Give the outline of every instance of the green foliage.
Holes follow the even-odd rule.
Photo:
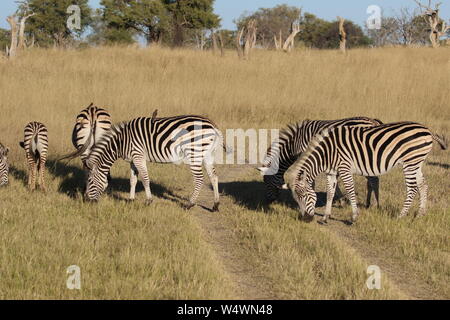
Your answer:
[[[28,35],[32,34],[35,38],[36,43],[41,46],[58,45],[62,45],[66,42],[72,40],[77,36],[79,36],[84,32],[91,21],[91,10],[88,4],[88,0],[26,0],[19,8],[19,15],[23,16],[31,12],[35,14],[27,20],[26,31]],[[79,30],[69,30],[67,27],[67,21],[71,14],[67,12],[67,8],[71,5],[78,5],[81,10],[81,22]]]
[[[241,15],[235,22],[239,30],[240,29],[247,24],[250,19],[255,19],[256,21],[258,30],[257,35],[257,39],[261,46],[266,48],[274,46],[274,36],[279,37],[280,30],[282,33],[282,37],[285,39],[290,32],[292,22],[299,20],[301,11],[299,8],[285,5],[279,5],[273,8],[261,8],[251,15]]]
[[[300,32],[297,38],[308,47],[323,49],[335,49],[339,47],[339,30],[338,21],[331,22],[318,18],[314,14],[305,13],[305,14],[300,24],[301,25]],[[361,28],[351,21],[345,20],[344,27],[347,34],[347,48],[358,47],[363,47],[371,44],[371,40],[366,36]]]
[[[4,29],[0,28],[0,52],[5,52],[6,47],[10,45],[10,32]]]
[[[101,0],[102,16],[104,23],[104,28],[99,31],[103,33],[96,38],[104,38],[106,42],[126,42],[133,41],[133,35],[140,35],[144,36],[148,43],[160,43],[164,41],[181,45],[183,44],[186,34],[194,34],[198,31],[215,28],[219,25],[219,17],[213,13],[213,0],[185,0],[181,1],[165,0]],[[191,29],[193,32],[186,32]]]
[[[213,9],[214,0],[163,0],[164,3],[170,15],[173,35],[173,43],[175,46],[179,46],[183,45],[186,31],[188,29],[194,29],[199,30],[212,29],[218,27],[220,24],[220,19],[218,15],[214,14]]]

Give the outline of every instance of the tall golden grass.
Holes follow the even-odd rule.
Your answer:
[[[450,136],[449,49],[405,48],[351,50],[346,56],[334,51],[301,50],[286,54],[256,50],[249,61],[240,61],[232,51],[222,58],[207,52],[185,50],[122,48],[94,48],[76,51],[30,49],[12,61],[0,60],[0,142],[10,147],[11,185],[0,190],[0,298],[237,298],[232,283],[212,246],[205,241],[198,221],[180,208],[179,204],[166,199],[188,196],[191,186],[191,176],[184,167],[149,165],[154,191],[159,198],[153,206],[145,208],[140,200],[131,205],[106,195],[97,207],[84,204],[72,193],[83,183],[79,163],[59,164],[48,173],[49,191],[46,195],[37,192],[29,194],[24,186],[25,164],[23,151],[18,146],[26,122],[33,120],[44,122],[49,129],[50,159],[73,150],[70,138],[76,114],[91,102],[108,109],[116,121],[151,115],[156,108],[161,116],[191,113],[207,115],[222,128],[278,128],[303,119],[333,119],[359,115],[371,116],[386,122],[405,120],[417,121],[444,135]],[[259,176],[251,171],[222,187],[225,194],[221,215],[233,232],[249,266],[265,278],[275,298],[350,298],[354,299],[416,297],[449,298],[449,226],[450,154],[435,149],[424,172],[430,185],[430,213],[423,219],[398,221],[392,217],[400,210],[404,195],[402,175],[399,171],[381,178],[381,209],[364,210],[359,224],[351,228],[325,228],[296,221],[295,205],[276,204],[268,211],[263,208],[264,190]],[[367,290],[365,284],[367,264],[378,264],[389,266],[382,290]],[[128,166],[119,161],[112,172],[117,193],[125,197],[128,187]],[[80,265],[82,274],[82,291],[69,291],[65,285],[67,267],[73,264]],[[411,283],[419,283],[419,289],[403,284],[399,269],[407,274]],[[349,207],[333,209],[338,218],[348,215]],[[228,171],[225,165],[219,167],[219,177]],[[362,180],[358,180],[358,189],[363,194]]]

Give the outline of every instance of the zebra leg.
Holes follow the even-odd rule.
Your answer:
[[[202,186],[203,184],[203,178],[202,165],[194,162],[194,163],[191,162],[190,168],[193,176],[194,182],[194,189],[192,193],[190,198],[189,203],[186,207],[186,209],[189,209],[195,206],[196,201],[199,194]]]
[[[213,187],[214,195],[214,205],[212,209],[212,211],[219,211],[219,203],[220,205],[219,198],[218,179],[218,177],[216,173],[215,168],[212,164],[206,163],[204,165]]]
[[[424,216],[426,213],[427,198],[428,190],[428,186],[422,173],[421,166],[418,171],[416,176],[418,187],[420,199],[419,212],[417,216],[417,217]]]
[[[45,158],[41,158],[39,161],[38,167],[39,175],[39,179],[38,181],[40,189],[44,192],[46,192],[47,191],[44,179],[45,169],[46,160]]]
[[[406,165],[404,165],[403,170],[404,172],[406,185],[407,189],[407,193],[405,201],[401,212],[398,218],[402,218],[407,215],[408,212],[411,206],[413,200],[418,191],[417,180],[416,181],[417,172],[418,174],[417,168],[410,168]]]
[[[337,185],[337,176],[333,174],[328,174],[327,177],[327,199],[325,213],[322,219],[323,223],[327,223],[328,218],[331,216],[332,205]]]
[[[31,189],[32,181],[32,174],[34,162],[31,162],[29,158],[28,160],[28,156],[27,154],[28,170],[28,180],[27,185],[29,189]]]
[[[354,181],[353,177],[349,170],[345,169],[340,169],[339,174],[344,184],[348,198],[349,198],[352,209],[352,222],[356,222],[357,219],[359,214],[359,210],[357,205],[357,201],[355,192]]]
[[[131,169],[130,180],[130,194],[129,198],[131,201],[135,200],[135,190],[138,180],[138,175],[139,173],[133,162],[130,165]]]
[[[36,187],[36,182],[37,164],[37,160],[35,160],[30,154],[30,159],[28,160],[30,164],[30,172],[29,187],[31,191],[34,191]]]
[[[144,186],[145,191],[146,195],[146,202],[145,200],[146,205],[150,205],[151,204],[153,200],[150,188],[150,184],[146,163],[145,158],[139,158],[133,160],[133,163],[138,172]],[[130,198],[131,196],[131,191],[130,193]]]
[[[374,193],[375,197],[375,204],[378,209],[379,205],[379,177],[366,177],[367,179],[367,193],[366,206],[368,209],[371,205],[372,192]]]

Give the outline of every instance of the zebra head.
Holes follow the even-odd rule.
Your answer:
[[[298,177],[292,186],[288,186],[291,188],[292,192],[294,198],[298,204],[300,209],[300,218],[305,219],[311,220],[314,216],[315,212],[315,205],[317,200],[317,196],[311,184],[307,179],[306,175],[302,170],[298,176]]]
[[[89,173],[89,175],[87,180],[87,184],[84,197],[88,201],[98,201],[101,196],[105,190],[108,184],[108,172],[105,172],[98,167],[91,167]]]
[[[1,144],[0,145],[0,186],[3,186],[8,184],[8,180],[9,166],[7,157],[9,150],[9,148],[5,147]]]

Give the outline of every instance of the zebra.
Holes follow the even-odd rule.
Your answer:
[[[77,150],[74,152],[64,156],[58,159],[59,161],[67,159],[71,160],[79,156],[83,164],[83,167],[86,171],[86,161],[90,153],[92,148],[100,139],[104,134],[110,130],[112,124],[111,117],[108,111],[102,108],[95,106],[91,103],[88,107],[80,111],[76,118],[76,122],[72,134],[72,144]]]
[[[130,192],[130,200],[135,200],[135,189],[139,175],[144,185],[146,196],[146,204],[150,204],[152,200],[146,162],[169,163],[180,163],[187,160],[193,175],[194,183],[194,189],[189,200],[188,209],[194,206],[203,183],[202,165],[204,166],[212,184],[214,193],[214,202],[213,211],[219,211],[219,201],[218,178],[214,166],[214,153],[221,144],[224,148],[222,134],[214,123],[205,117],[194,115],[186,115],[161,118],[152,117],[153,118],[141,117],[113,126],[94,147],[86,163],[90,170],[85,195],[86,200],[98,200],[107,185],[106,175],[115,161],[120,158],[131,163]]]
[[[338,173],[343,181],[352,206],[352,222],[356,222],[359,212],[357,205],[352,174],[367,176],[379,176],[388,172],[397,165],[402,165],[407,189],[407,195],[399,218],[404,217],[408,212],[415,195],[418,191],[420,196],[419,216],[425,215],[428,188],[422,173],[422,167],[426,158],[432,149],[433,140],[437,142],[444,151],[447,147],[447,143],[444,138],[434,134],[426,127],[418,123],[412,122],[398,122],[372,127],[338,127],[324,130],[311,141],[307,149],[291,167],[286,174],[288,183],[283,188],[290,188],[294,197],[300,208],[300,216],[309,220],[313,219],[316,200],[316,195],[311,184],[317,175],[323,172],[334,174]],[[322,222],[327,223],[329,214],[325,214]]]
[[[46,187],[44,179],[45,164],[47,160],[48,148],[48,131],[45,125],[39,122],[34,121],[27,124],[24,129],[24,140],[18,143],[25,151],[28,164],[28,186],[30,190],[34,190],[36,185],[36,174],[39,174],[38,183],[41,189],[46,193]]]
[[[8,184],[8,182],[9,166],[7,157],[9,152],[9,148],[0,143],[0,186],[4,186]]]
[[[262,166],[257,169],[263,174],[263,178],[266,188],[266,197],[268,204],[278,199],[279,191],[284,184],[284,174],[288,169],[307,148],[309,142],[318,133],[327,128],[332,128],[340,126],[359,126],[370,127],[382,124],[380,120],[364,117],[353,117],[336,120],[305,120],[289,126],[280,131],[279,139],[273,142],[267,151]],[[371,202],[372,192],[374,192],[376,205],[379,206],[379,181],[377,177],[367,177],[367,188],[368,190],[367,195],[366,206],[369,207]],[[327,200],[326,211],[331,211],[333,198],[329,195],[334,194],[337,185],[335,176],[329,174],[327,177]]]

